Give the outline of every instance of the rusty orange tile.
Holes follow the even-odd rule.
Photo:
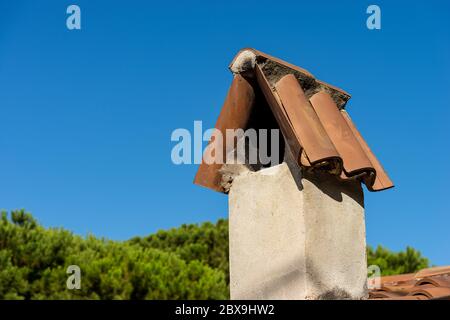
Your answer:
[[[388,285],[390,284],[383,285],[383,290],[390,292],[393,292],[399,294],[406,295],[412,290],[415,288],[414,282],[412,281],[409,283],[398,284],[394,284]]]
[[[381,277],[381,288],[372,290],[369,291],[369,299],[398,299],[403,300],[416,299],[433,299],[450,300],[450,266],[445,266],[443,267],[436,267],[424,269],[414,274],[408,274],[388,276]]]
[[[352,130],[342,115],[337,106],[329,94],[323,91],[321,91],[311,96],[310,101],[328,136],[331,140],[343,162],[343,167],[347,175],[350,176],[366,171],[376,172],[363,149],[354,135]]]
[[[309,160],[313,164],[322,161],[340,159],[339,154],[326,132],[319,119],[316,113],[307,99],[297,79],[291,73],[280,79],[276,84],[275,88],[277,93],[280,98],[283,107],[299,141],[304,149]]]
[[[378,191],[388,189],[394,186],[392,182],[378,160],[373,153],[359,132],[348,114],[344,109],[341,112],[344,118],[353,132],[354,136],[358,139],[359,143],[364,150],[367,156],[370,160],[376,172],[375,181],[367,183],[366,184],[369,190],[374,191]]]
[[[295,73],[300,74],[305,77],[313,79],[317,86],[326,88],[331,91],[335,93],[340,97],[340,103],[339,108],[343,107],[350,98],[350,94],[343,90],[335,86],[329,84],[323,81],[317,79],[307,70],[299,67],[283,60],[262,52],[253,48],[243,48],[236,54],[229,66],[230,70],[233,64],[238,56],[244,51],[249,51],[253,52],[256,56],[259,63],[265,63],[266,61],[270,61],[284,67],[288,70],[293,71],[289,73]]]
[[[410,281],[414,281],[415,284],[414,277],[415,273],[409,273],[407,274],[395,275],[385,276],[381,277],[381,283],[382,285],[387,284],[400,283],[404,283]]]
[[[429,300],[429,299],[426,295],[422,295],[418,294],[419,295],[411,296],[400,296],[389,298],[384,298],[378,299],[380,298],[376,298],[373,300]]]
[[[413,291],[408,294],[410,296],[420,295],[424,295],[428,297],[429,298],[435,298],[447,296],[450,296],[450,288],[442,287],[433,287],[435,286],[423,288],[426,286],[422,286],[418,289]]]
[[[401,297],[401,295],[398,295],[398,294],[386,291],[372,291],[374,292],[370,292],[369,297],[371,299],[376,299],[397,298]]]
[[[231,129],[246,128],[255,99],[255,94],[252,85],[243,77],[239,75],[235,75],[218,119],[214,127],[222,132],[223,138],[225,135],[226,129]],[[221,175],[219,171],[223,164],[208,164],[202,161],[194,180],[195,184],[209,188],[223,193],[224,191],[220,184],[221,180]],[[226,145],[224,142],[223,149],[223,155],[225,156],[229,150],[226,150]]]
[[[450,289],[450,275],[435,275],[437,276],[432,276],[426,277],[421,279],[416,282],[416,286],[424,285],[426,284],[430,284],[437,287],[449,287]]]
[[[445,274],[449,274],[450,276],[450,266],[445,266],[443,267],[435,267],[423,269],[416,273],[414,277],[417,279],[433,276]]]
[[[257,81],[280,127],[280,129],[288,144],[295,158],[300,160],[302,148],[290,121],[289,120],[285,110],[281,105],[279,99],[273,91],[268,81],[260,67],[257,65],[255,69]]]

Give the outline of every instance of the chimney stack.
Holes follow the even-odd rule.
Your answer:
[[[253,49],[242,49],[230,64],[234,78],[215,128],[225,136],[228,129],[279,129],[282,135],[280,141],[269,141],[270,146],[280,147],[281,161],[268,165],[264,163],[201,163],[195,179],[195,183],[229,195],[230,290],[232,299],[367,299],[367,271],[363,184],[372,192],[392,188],[393,184],[344,109],[350,94],[317,79],[307,71]],[[257,143],[248,142],[245,135],[239,140],[246,145],[245,150],[262,149],[261,136]],[[233,145],[219,146],[225,155],[239,150]]]

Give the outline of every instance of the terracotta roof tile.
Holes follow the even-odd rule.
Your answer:
[[[418,295],[414,296],[405,296],[400,299],[402,300],[429,300],[429,298],[427,296],[423,295]],[[378,298],[374,300],[400,300],[396,297],[392,297],[394,298]]]
[[[446,266],[442,267],[437,267],[429,268],[421,270],[415,274],[415,278],[418,279],[433,276],[437,275],[441,275],[450,274],[450,266]]]
[[[357,179],[365,183],[370,191],[378,191],[393,187],[392,182],[362,137],[349,116],[343,108],[350,97],[345,91],[318,80],[308,71],[253,49],[246,48],[240,51],[230,64],[230,68],[235,74],[233,81],[216,125],[217,129],[224,133],[225,129],[248,128],[250,115],[254,107],[259,110],[256,102],[260,94],[270,108],[290,149],[300,165],[311,170],[327,171],[342,179]],[[227,192],[220,185],[221,176],[219,171],[222,165],[201,163],[195,179],[194,183],[222,192]],[[243,59],[241,55],[251,58],[246,63],[237,65]]]
[[[234,63],[239,56],[242,52],[249,51],[255,54],[257,61],[260,66],[267,64],[272,68],[276,68],[285,69],[277,73],[280,74],[292,73],[299,79],[304,83],[309,83],[318,88],[325,88],[332,93],[332,96],[338,100],[338,107],[342,108],[350,98],[350,94],[341,89],[315,78],[310,72],[304,69],[278,58],[272,56],[255,49],[251,48],[242,48],[236,55],[228,67],[231,69]]]
[[[256,78],[259,85],[263,94],[275,117],[286,140],[290,146],[294,156],[299,157],[302,151],[301,145],[290,122],[287,114],[285,109],[279,107],[281,104],[279,97],[273,93],[272,89],[264,73],[258,65],[256,65],[255,70]]]
[[[245,78],[238,74],[235,75],[230,88],[223,107],[217,120],[215,127],[217,129],[225,136],[226,129],[246,128],[249,120],[251,110],[255,101],[255,96],[253,88]],[[222,166],[221,164],[207,164],[203,161],[200,166],[194,179],[194,183],[223,193],[223,190],[220,184],[221,175],[219,171]],[[226,144],[223,144],[223,155],[227,155]]]
[[[349,125],[362,148],[363,148],[372,165],[375,170],[376,174],[372,176],[367,176],[363,179],[366,185],[370,191],[378,191],[388,189],[394,186],[392,182],[388,176],[386,172],[365,141],[359,132],[348,114],[345,110],[342,110],[341,113]]]
[[[369,295],[370,299],[410,300],[414,299],[418,299],[422,300],[427,299],[441,299],[450,300],[450,266],[438,267],[424,269],[414,274],[409,274],[381,277],[381,288],[370,290]]]
[[[344,160],[343,167],[347,176],[351,176],[359,173],[363,171],[370,171],[374,172],[373,166],[352,130],[344,117],[329,94],[323,91],[320,91],[312,96],[310,99],[312,105],[320,120],[324,127],[327,134],[331,139],[339,154],[340,158]]]
[[[281,101],[281,107],[283,108],[296,137],[306,152],[306,155],[310,163],[314,164],[323,161],[336,159],[339,160],[339,154],[322,124],[317,114],[311,104],[306,97],[303,90],[294,75],[290,74],[280,79],[275,86],[276,91]]]
[[[438,275],[434,276],[428,276],[418,281],[417,281],[416,285],[423,285],[430,284],[436,287],[450,287],[450,275]]]
[[[402,283],[403,283],[415,280],[414,279],[414,273],[408,273],[410,274],[393,275],[387,276],[383,276],[381,279],[382,284]]]

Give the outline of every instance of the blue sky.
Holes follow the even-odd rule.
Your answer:
[[[352,96],[347,108],[361,132],[396,184],[394,189],[378,193],[365,192],[368,241],[371,245],[381,244],[398,251],[408,245],[418,248],[437,265],[450,264],[449,168],[450,3],[446,1],[298,1],[287,2],[259,1],[186,1],[180,2],[120,1],[0,1],[0,209],[27,208],[46,226],[63,227],[83,235],[89,233],[114,239],[124,239],[187,223],[215,220],[227,215],[227,197],[192,184],[197,165],[174,166],[171,161],[171,132],[177,128],[193,128],[193,120],[202,120],[205,128],[213,127],[232,78],[226,66],[241,47],[254,47],[307,69],[317,77],[350,92]],[[366,28],[366,7],[371,4],[380,5],[382,12],[382,30],[372,32]],[[82,30],[70,31],[66,28],[66,7],[73,3],[81,7]]]

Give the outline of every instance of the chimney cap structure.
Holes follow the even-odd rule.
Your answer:
[[[229,66],[234,78],[217,122],[215,128],[224,134],[227,129],[248,129],[256,122],[250,118],[259,112],[261,104],[267,104],[280,129],[285,141],[302,170],[326,172],[331,173],[341,180],[356,180],[365,184],[369,191],[379,191],[394,187],[392,182],[376,157],[372,152],[346,111],[345,106],[350,97],[349,93],[315,78],[310,72],[294,65],[251,48],[244,48],[238,52]],[[221,165],[202,162],[197,172],[194,183],[224,193],[228,192],[221,183],[222,178]],[[230,150],[224,150],[225,155]]]

